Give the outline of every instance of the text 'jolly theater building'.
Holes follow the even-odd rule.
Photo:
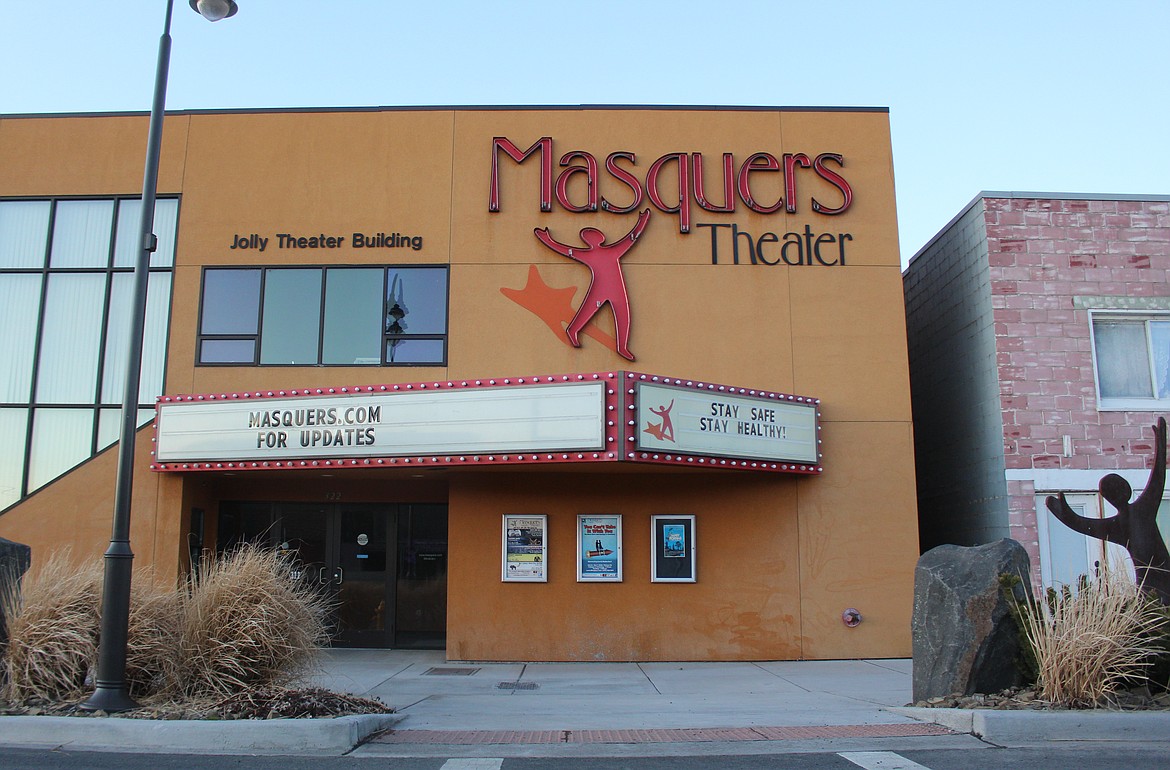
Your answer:
[[[252,540],[286,551],[294,564],[290,576],[336,596],[339,645],[437,647],[462,660],[727,660],[906,656],[918,537],[909,390],[888,114],[875,109],[439,108],[171,113],[166,117],[150,278],[131,542],[138,565],[169,581],[189,570],[192,557]],[[143,115],[0,116],[0,359],[0,536],[32,544],[35,561],[66,545],[79,558],[97,558],[109,538],[124,349],[146,120]]]

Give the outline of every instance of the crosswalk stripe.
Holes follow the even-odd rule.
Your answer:
[[[929,768],[905,758],[893,752],[841,752],[837,755],[866,770],[929,770]]]
[[[440,770],[500,770],[503,762],[503,758],[450,758],[442,765]]]

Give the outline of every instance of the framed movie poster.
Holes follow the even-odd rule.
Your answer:
[[[695,515],[656,515],[651,517],[652,523],[652,556],[651,560],[652,572],[652,582],[696,582]]]
[[[507,515],[503,515],[502,582],[547,582],[547,515]]]
[[[578,515],[577,534],[577,582],[620,582],[622,578],[622,540],[620,515],[589,515]]]

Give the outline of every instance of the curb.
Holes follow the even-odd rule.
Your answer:
[[[932,722],[957,732],[968,733],[994,744],[1008,746],[1034,746],[1057,742],[1080,741],[1170,742],[1170,711],[1134,711],[1080,710],[1057,711],[933,708],[905,707],[886,709],[891,712],[926,722]]]
[[[389,730],[371,739],[369,745],[435,745],[568,745],[729,743],[872,738],[929,737],[953,734],[948,728],[925,722],[916,721],[885,724],[802,725],[729,727],[531,730],[435,730],[419,729]]]
[[[0,716],[0,746],[31,748],[71,748],[76,750],[197,754],[286,754],[327,756],[344,754],[377,732],[391,727],[403,718],[399,713],[337,717],[328,719],[217,720],[150,720],[98,717]]]

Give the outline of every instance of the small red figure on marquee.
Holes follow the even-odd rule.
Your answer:
[[[673,425],[670,413],[674,405],[674,400],[672,400],[669,406],[660,405],[657,409],[650,407],[651,412],[661,418],[662,422],[659,424],[649,423],[643,431],[661,440],[675,442]]]
[[[632,247],[647,225],[651,212],[648,208],[640,214],[637,222],[629,233],[614,243],[605,244],[605,234],[596,228],[587,227],[580,230],[580,238],[587,245],[584,249],[575,248],[554,239],[546,228],[536,228],[533,233],[546,246],[557,253],[586,265],[591,271],[590,285],[582,302],[566,329],[568,340],[575,347],[580,347],[578,336],[583,327],[598,313],[603,305],[608,302],[614,317],[618,354],[631,361],[635,360],[628,347],[631,317],[628,295],[619,261]]]

